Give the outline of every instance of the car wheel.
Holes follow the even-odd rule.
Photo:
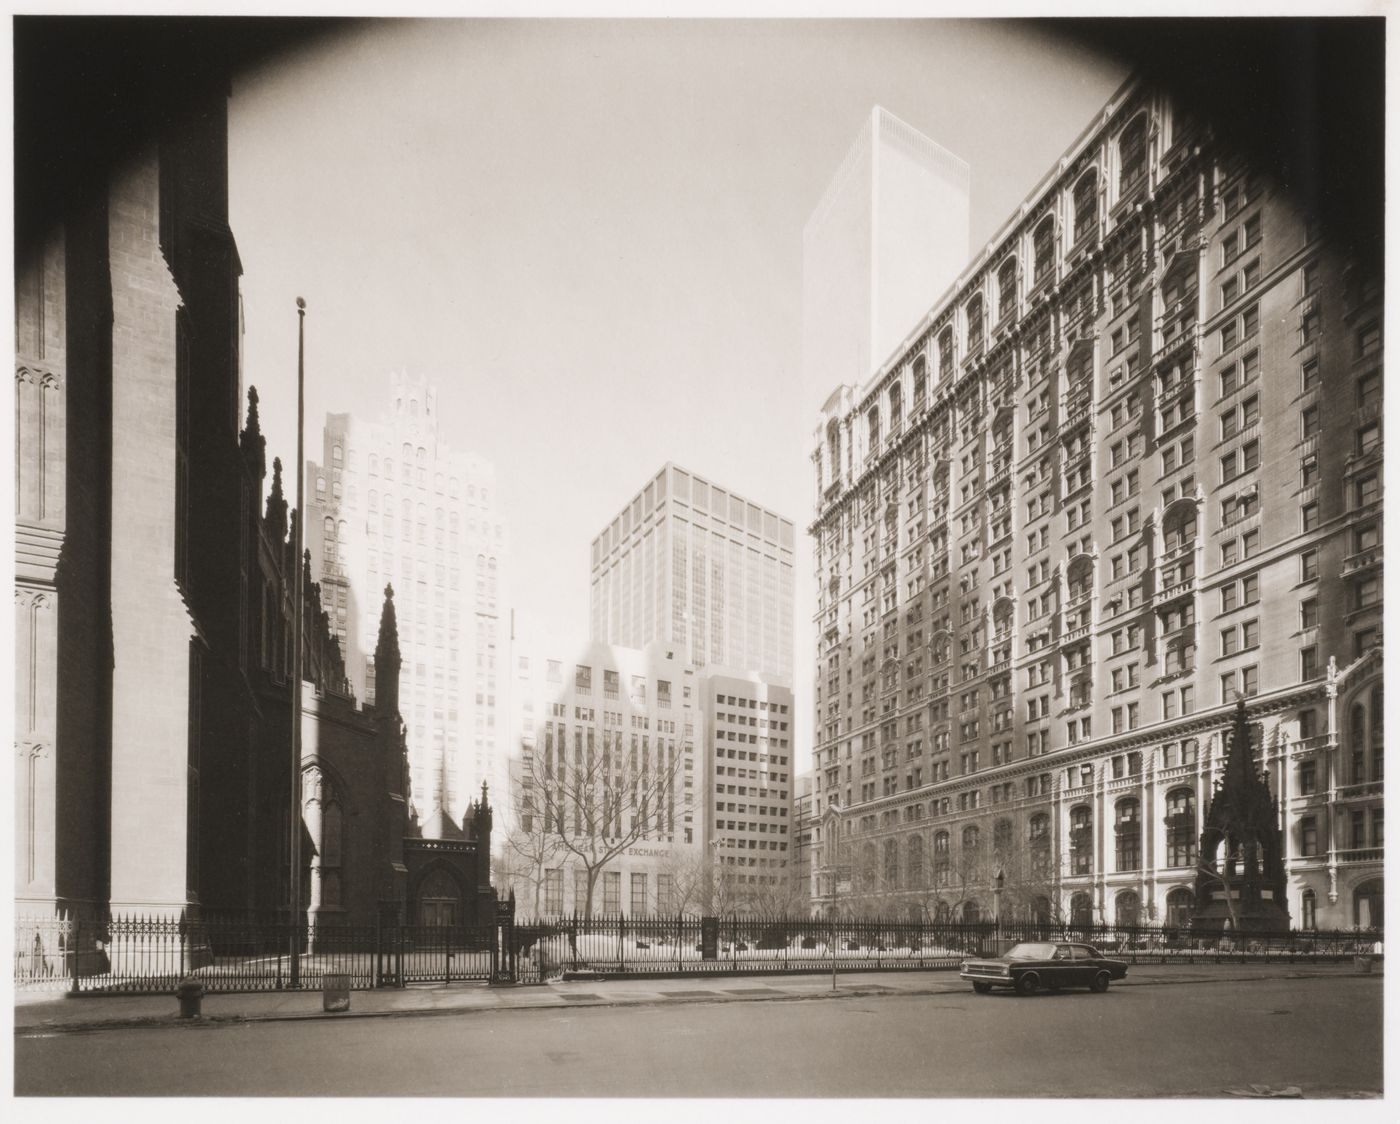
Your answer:
[[[974,991],[979,994],[988,994],[992,989],[991,984],[981,981],[973,981],[972,986]]]
[[[1040,981],[1038,975],[1033,972],[1027,972],[1017,979],[1016,985],[1017,991],[1024,996],[1034,995],[1040,990]]]
[[[1098,993],[1106,992],[1109,989],[1111,977],[1109,971],[1099,971],[1095,976],[1091,985],[1091,991]]]

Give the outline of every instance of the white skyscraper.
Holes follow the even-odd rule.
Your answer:
[[[395,372],[390,377],[391,407],[377,419],[365,422],[346,414],[327,414],[321,463],[307,462],[307,544],[332,626],[342,642],[349,681],[368,702],[374,699],[373,649],[384,587],[393,584],[403,664],[400,681],[401,714],[407,727],[412,799],[421,821],[440,806],[458,822],[483,781],[502,794],[505,790],[504,730],[498,728],[497,698],[508,647],[498,607],[505,604],[506,531],[495,505],[494,467],[478,456],[453,450],[440,435],[436,388],[423,377]]]
[[[969,165],[877,105],[808,221],[804,231],[802,408],[815,413],[838,384],[861,385],[880,367],[968,262],[970,243]]]

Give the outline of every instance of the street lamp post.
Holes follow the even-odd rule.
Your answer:
[[[1004,872],[999,869],[994,880],[993,895],[994,917],[995,936],[997,943],[997,953],[1001,954],[1001,940],[1002,936],[1001,923],[1001,896],[1004,886],[1005,879]]]
[[[304,333],[305,301],[297,296],[298,332],[296,469],[296,506],[292,531],[294,544],[292,580],[294,584],[294,607],[291,712],[291,738],[289,808],[289,909],[290,931],[289,988],[299,988],[300,900],[301,787],[301,734],[303,591],[304,459],[303,435],[304,427]]]

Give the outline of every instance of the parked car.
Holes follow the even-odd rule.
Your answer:
[[[1031,995],[1043,989],[1058,990],[1062,988],[1084,986],[1095,992],[1107,991],[1111,980],[1124,978],[1127,972],[1127,963],[1106,958],[1093,946],[1081,943],[1059,942],[1023,942],[1013,946],[1004,956],[963,961],[959,977],[971,982],[975,992],[986,993],[997,987],[1015,988],[1021,995]]]

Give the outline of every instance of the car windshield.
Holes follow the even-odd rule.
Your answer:
[[[1055,945],[1050,943],[1034,942],[1025,942],[1014,945],[1006,955],[1011,959],[1050,959],[1055,951]]]

